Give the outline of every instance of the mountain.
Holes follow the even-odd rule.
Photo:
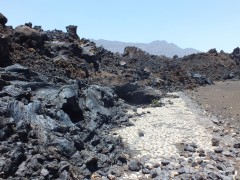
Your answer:
[[[92,41],[96,43],[97,46],[103,46],[104,48],[113,52],[116,52],[123,53],[125,47],[130,46],[134,46],[139,48],[151,54],[156,55],[164,55],[168,57],[174,57],[172,56],[177,55],[180,57],[191,54],[201,52],[195,49],[191,48],[189,48],[183,49],[172,43],[169,43],[165,41],[159,41],[159,40],[151,42],[152,43],[132,43],[116,41],[102,40],[104,39],[94,40],[92,38]]]

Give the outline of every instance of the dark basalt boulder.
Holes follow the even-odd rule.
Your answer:
[[[54,59],[53,59],[55,62],[61,60],[68,60],[72,58],[70,57],[77,56],[82,56],[82,49],[78,44],[62,42],[58,41],[49,41],[45,42],[45,50],[47,50],[51,56],[49,57],[54,57]]]
[[[210,79],[205,76],[198,73],[191,73],[191,77],[195,79],[196,80],[198,84],[202,85],[206,85],[206,84],[210,85],[214,84],[213,83]]]
[[[37,26],[39,25],[35,26],[32,28],[40,32],[43,32],[42,26]]]
[[[0,33],[0,66],[4,66],[5,65],[10,64],[9,55],[9,37],[5,35],[1,35]]]
[[[0,15],[0,25],[5,26],[8,20],[1,12]]]
[[[231,54],[231,57],[236,60],[237,60],[238,64],[240,60],[240,48],[238,47],[236,48],[235,48]]]
[[[30,22],[26,23],[25,22],[25,26],[27,26],[31,28],[32,28],[32,23]]]
[[[226,79],[234,79],[236,76],[234,72],[230,72],[223,78]]]
[[[66,27],[67,32],[70,38],[77,39],[79,39],[79,36],[77,34],[77,27],[78,26],[70,25]]]
[[[150,55],[139,48],[135,47],[134,47],[129,46],[124,49],[123,57],[125,57],[126,59],[126,57],[130,60],[137,60],[150,59]]]
[[[18,169],[18,166],[24,161],[26,157],[24,153],[25,153],[25,150],[22,145],[17,145],[17,146],[10,150],[8,159],[5,160],[5,163],[3,169],[2,168],[3,177],[6,178],[10,175],[14,174]]]
[[[42,47],[44,44],[44,40],[45,36],[38,31],[28,26],[24,25],[20,25],[15,28],[13,40],[16,42],[21,44],[24,45],[26,44],[27,46],[37,48]]]
[[[136,83],[127,83],[127,84],[116,86],[115,85],[115,90],[118,96],[123,99],[127,102],[131,104],[148,104],[152,103],[153,100],[159,99],[161,98],[163,94],[160,90],[156,90],[150,87],[147,87],[141,86]]]
[[[130,161],[128,165],[129,169],[129,170],[134,171],[140,171],[141,169],[141,163],[138,161],[140,160],[134,159]]]
[[[58,139],[54,139],[52,143],[48,144],[51,146],[55,147],[57,152],[69,158],[70,157],[77,151],[74,146],[74,143],[69,141],[69,140],[62,138],[56,138]]]
[[[5,71],[8,72],[23,73],[26,74],[24,73],[28,74],[30,71],[29,72],[29,68],[22,66],[19,64],[13,64],[15,65],[7,66],[5,69]]]
[[[94,43],[87,41],[87,43],[83,44],[80,45],[81,49],[82,49],[81,56],[81,57],[85,59],[87,63],[92,63],[95,71],[98,71],[99,67],[99,60],[101,59],[100,55],[101,57],[101,51],[100,49],[96,47],[95,43]]]
[[[217,54],[218,53],[216,49],[214,48],[212,49],[211,49],[207,52],[213,54]]]
[[[78,97],[77,87],[73,85],[67,85],[69,86],[57,87],[43,88],[36,92],[36,99],[41,98],[39,99],[44,99],[44,104],[45,102],[47,106],[52,106],[52,105],[56,106],[59,110],[56,115],[59,115],[59,118],[62,119],[62,115],[59,114],[64,114],[65,114],[63,120],[64,124],[68,126],[72,124],[72,123],[76,123],[82,120],[83,120],[83,112],[81,108],[80,107],[80,103]]]
[[[128,47],[125,47],[124,51],[123,56],[130,56],[134,54],[138,54],[143,53],[145,52],[143,51],[139,48],[131,46],[126,46]]]
[[[97,86],[98,85],[92,85],[85,91],[86,97],[86,107],[88,110],[88,114],[90,122],[89,123],[89,128],[92,129],[98,128],[100,126],[104,123],[110,123],[111,117],[111,113],[109,109],[109,108],[113,107],[114,103],[114,92],[110,88]]]

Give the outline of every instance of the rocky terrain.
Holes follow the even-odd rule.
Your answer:
[[[202,85],[211,84],[215,81],[230,79],[239,79],[239,71],[240,51],[238,47],[230,54],[222,52],[218,53],[214,48],[207,53],[192,54],[183,58],[168,58],[149,54],[136,47],[126,47],[123,54],[116,54],[97,46],[92,42],[76,35],[77,27],[72,25],[66,27],[67,33],[58,30],[50,31],[45,31],[39,26],[34,26],[30,23],[18,26],[14,29],[10,26],[6,26],[7,18],[0,13],[0,134],[0,178],[9,179],[124,179],[124,173],[129,174],[131,171],[150,175],[136,178],[145,178],[166,179],[170,178],[183,179],[189,178],[202,179],[230,179],[236,176],[236,162],[234,158],[240,157],[239,150],[240,146],[238,142],[233,141],[229,149],[225,151],[224,146],[219,146],[218,139],[213,141],[213,146],[218,147],[210,152],[199,149],[197,144],[190,142],[182,143],[185,159],[179,157],[171,160],[160,160],[160,164],[146,165],[145,161],[136,158],[130,147],[123,140],[120,136],[112,135],[112,130],[116,128],[133,126],[131,119],[133,115],[126,113],[130,108],[135,111],[137,107],[145,107],[150,104],[157,106],[164,105],[158,102],[161,98],[166,97],[168,92],[190,90]],[[200,157],[207,157],[203,160],[190,160],[191,154],[198,151]],[[215,124],[220,124],[220,130],[213,130],[220,134],[225,132],[225,125],[215,120]],[[190,165],[201,169],[193,171],[189,169]],[[173,161],[179,162],[175,166],[171,165]]]

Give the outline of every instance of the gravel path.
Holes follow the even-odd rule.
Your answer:
[[[239,178],[238,169],[240,162],[240,153],[239,132],[234,131],[228,127],[228,123],[224,124],[218,119],[202,109],[199,105],[182,92],[178,92],[170,94],[159,102],[165,105],[161,107],[154,107],[140,108],[132,107],[128,113],[133,126],[120,128],[111,133],[116,136],[121,136],[126,145],[132,152],[132,156],[128,166],[131,172],[126,172],[116,179],[122,180],[151,179],[200,179],[223,179],[230,180]]]
[[[182,93],[178,92],[178,93],[171,94],[179,96],[179,98],[166,98],[162,100],[166,105],[162,107],[152,107],[141,109],[143,108],[137,108],[137,114],[130,110],[128,114],[133,114],[133,118],[131,118],[132,123],[133,121],[134,126],[124,128],[116,131],[117,135],[120,135],[123,139],[129,146],[131,150],[135,152],[135,156],[139,158],[144,156],[148,158],[149,157],[151,161],[159,161],[164,158],[174,156],[179,156],[179,145],[185,142],[190,143],[194,142],[200,147],[207,150],[212,150],[211,139],[212,139],[212,135],[208,129],[209,128],[211,129],[212,122],[210,117],[205,116],[198,111],[197,111],[195,106],[187,96]]]

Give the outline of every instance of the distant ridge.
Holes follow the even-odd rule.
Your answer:
[[[164,55],[168,57],[174,57],[172,56],[177,55],[180,57],[191,54],[201,52],[195,49],[191,48],[189,48],[183,49],[172,43],[169,43],[165,41],[159,41],[159,40],[151,42],[152,43],[132,43],[116,41],[102,40],[104,39],[94,40],[92,38],[92,41],[96,43],[97,46],[102,46],[106,49],[110,51],[115,52],[123,53],[125,47],[128,46],[134,46],[139,48],[151,54],[156,55]]]

